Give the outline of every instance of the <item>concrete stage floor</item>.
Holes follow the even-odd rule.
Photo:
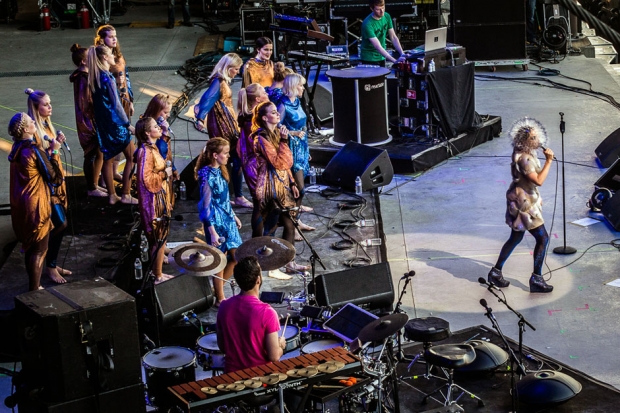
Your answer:
[[[610,242],[620,237],[605,221],[584,227],[571,223],[589,215],[586,204],[602,171],[595,161],[594,148],[620,125],[617,109],[605,101],[574,92],[514,81],[488,81],[478,79],[476,83],[476,109],[479,114],[501,115],[505,131],[514,120],[526,115],[535,117],[546,125],[550,137],[549,145],[562,160],[558,112],[565,113],[566,216],[562,214],[560,163],[555,163],[541,192],[545,202],[544,218],[551,237],[550,250],[562,244],[563,237],[579,251],[573,256],[548,255],[546,264],[553,272],[554,293],[548,295],[530,294],[527,282],[532,270],[533,239],[527,236],[503,269],[511,285],[505,292],[508,302],[536,327],[536,331],[526,330],[524,342],[527,346],[601,381],[620,388],[617,332],[619,327],[620,289],[605,284],[620,275],[620,256]],[[481,324],[489,326],[478,300],[485,298],[493,308],[503,330],[511,338],[518,339],[517,319],[477,283],[478,277],[485,277],[510,232],[504,223],[505,195],[510,176],[509,163],[512,148],[504,135],[459,155],[419,176],[397,175],[391,185],[383,189],[380,198],[389,261],[396,289],[402,273],[415,270],[412,289],[404,298],[404,308],[410,318],[431,315],[448,319],[453,331]],[[9,119],[17,111],[26,111],[25,88],[43,89],[50,94],[54,106],[53,121],[66,133],[73,152],[68,170],[76,174],[81,172],[81,153],[75,132],[72,90],[67,75],[32,75],[6,76],[11,72],[59,70],[73,70],[69,49],[72,43],[91,44],[95,30],[56,30],[41,33],[19,29],[19,25],[1,25],[0,33],[5,41],[0,44],[0,100],[0,147],[5,155],[0,158],[0,205],[9,203],[7,154],[12,143],[6,132]],[[113,19],[129,67],[178,66],[191,57],[198,37],[205,33],[202,27],[150,28],[129,28],[123,24],[138,20],[165,20],[165,6],[137,6],[130,6],[127,15]],[[571,55],[557,65],[543,64],[563,74],[553,80],[572,86],[588,87],[575,79],[591,82],[593,90],[620,98],[618,78],[612,67],[599,60]],[[152,95],[162,92],[178,97],[186,81],[172,70],[145,70],[132,73],[136,112],[141,114]],[[194,130],[192,125],[180,119],[172,126],[176,133],[175,162],[181,170],[202,148],[205,136]],[[516,80],[537,75],[535,65],[531,64],[529,73],[511,66],[498,67],[494,75]],[[13,240],[10,217],[2,216],[0,220],[0,244],[4,246]],[[9,382],[4,379],[0,392],[7,395],[10,390]],[[477,74],[490,75],[483,67]],[[565,220],[567,233],[561,229]]]

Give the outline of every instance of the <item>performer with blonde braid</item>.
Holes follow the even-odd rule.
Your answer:
[[[12,225],[17,238],[22,244],[22,249],[25,253],[25,265],[29,280],[29,291],[41,289],[40,282],[44,259],[48,248],[49,235],[53,227],[51,215],[52,209],[50,196],[50,187],[62,185],[63,174],[60,168],[60,157],[58,153],[61,144],[54,135],[49,142],[49,154],[39,146],[35,140],[36,126],[34,121],[25,113],[16,113],[9,122],[8,133],[12,136],[14,143],[8,158],[10,165],[10,198]]]
[[[65,283],[66,281],[63,276],[67,276],[72,274],[72,272],[57,266],[57,260],[60,250],[65,230],[68,226],[66,214],[68,206],[66,186],[64,179],[65,173],[61,162],[58,166],[62,179],[61,183],[56,186],[51,186],[52,218],[54,228],[50,235],[46,261],[45,273],[56,283]],[[51,99],[45,92],[37,90],[27,89],[25,91],[28,96],[27,103],[29,116],[34,120],[36,131],[34,136],[37,143],[42,149],[49,150],[51,139],[55,137],[61,143],[67,139],[61,131],[57,132],[51,121],[52,109]]]
[[[499,287],[507,287],[511,283],[503,278],[502,269],[504,264],[518,244],[522,241],[525,231],[529,232],[536,241],[534,252],[534,270],[529,280],[530,292],[536,292],[547,293],[553,291],[553,286],[547,284],[541,274],[549,238],[542,215],[542,200],[538,188],[546,181],[554,155],[552,150],[544,147],[547,140],[546,130],[541,123],[534,119],[525,117],[514,123],[509,133],[512,140],[513,150],[511,167],[512,181],[506,194],[507,201],[506,222],[511,227],[511,234],[509,239],[504,245],[495,265],[488,274],[488,281]],[[544,166],[541,166],[536,153],[541,148],[546,159]]]
[[[157,284],[172,278],[171,275],[163,274],[162,270],[165,252],[164,246],[169,232],[171,209],[168,193],[169,193],[168,179],[172,174],[172,167],[166,167],[166,162],[159,152],[156,143],[161,136],[161,129],[153,118],[147,117],[139,120],[136,124],[136,136],[140,145],[135,153],[137,188],[141,223],[150,245],[150,255],[152,262],[151,268]]]

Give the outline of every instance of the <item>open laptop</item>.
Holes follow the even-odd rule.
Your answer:
[[[437,29],[427,30],[425,36],[425,46],[424,50],[427,52],[446,48],[447,34],[447,27]]]

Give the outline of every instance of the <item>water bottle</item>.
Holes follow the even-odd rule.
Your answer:
[[[140,260],[140,258],[136,258],[134,266],[135,278],[137,280],[142,280],[143,276],[142,267],[142,263]]]
[[[183,200],[187,200],[186,186],[184,182],[182,181],[180,181],[179,186],[180,199]]]
[[[435,64],[434,59],[433,57],[429,63],[428,71],[430,72],[434,72],[435,70]]]
[[[361,176],[357,176],[355,180],[355,191],[356,195],[361,195],[363,191],[362,190],[362,181],[360,177]]]
[[[316,183],[316,171],[315,167],[311,166],[309,172],[309,181],[310,185],[315,185]]]

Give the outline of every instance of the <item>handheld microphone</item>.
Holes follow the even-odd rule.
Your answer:
[[[547,148],[542,145],[539,146],[543,151],[547,149]],[[553,158],[554,160],[558,160],[557,159],[554,155]]]
[[[415,276],[415,271],[412,270],[407,273],[406,273],[399,279],[402,280],[407,279],[407,278]]]
[[[501,290],[491,283],[488,283],[483,277],[479,277],[478,280],[479,283],[484,285],[487,286],[488,289],[494,289],[498,291],[502,291]]]
[[[67,151],[71,152],[71,151],[67,143],[66,142],[66,138],[62,143],[65,147],[67,150]],[[60,131],[59,129],[57,132],[57,139],[59,138],[62,133],[61,129]]]
[[[161,127],[165,120],[163,116],[161,116],[156,119],[156,121],[157,125]],[[167,129],[169,133],[173,134],[173,132],[170,127],[169,125]]]

